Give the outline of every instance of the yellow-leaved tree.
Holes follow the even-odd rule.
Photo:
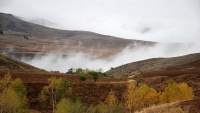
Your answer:
[[[118,100],[116,96],[115,97],[115,93],[112,89],[108,94],[108,95],[104,103],[104,105],[100,104],[100,106],[101,106],[105,109],[100,110],[103,112],[110,113],[121,113],[125,112],[125,110],[124,106],[120,103],[118,103]]]
[[[159,93],[154,89],[150,87],[145,84],[140,85],[142,86],[137,87],[136,88],[134,84],[129,84],[127,88],[127,90],[124,94],[125,104],[126,108],[128,108],[130,112],[130,113],[134,110],[138,110],[143,108],[146,107],[147,107],[158,104],[159,102],[159,97],[160,93]]]
[[[5,93],[7,95],[4,96],[4,100],[5,100],[3,108],[3,112],[14,113],[19,111],[19,109],[23,106],[23,102],[22,104],[23,100],[22,102],[20,98],[18,95],[12,88],[8,88]]]
[[[109,105],[110,106],[112,106],[118,104],[118,100],[115,95],[115,92],[111,90],[108,94],[107,99],[106,97],[105,103]]]
[[[7,112],[11,113],[10,112],[14,113],[17,112],[23,113],[27,112],[26,105],[27,102],[26,95],[27,94],[26,89],[21,79],[18,78],[13,81],[11,78],[11,76],[8,72],[8,74],[5,74],[3,78],[0,79],[0,112],[2,113]]]
[[[178,84],[178,83],[172,81],[168,81],[167,84],[167,85],[162,93],[160,97],[161,103],[167,103],[179,101],[188,100],[192,100],[194,97],[193,91],[191,87],[189,87],[186,83],[182,83]]]
[[[5,74],[4,77],[0,79],[0,111],[1,113],[4,112],[5,100],[6,102],[5,97],[5,96],[9,87],[9,85],[11,81],[11,75],[8,73],[9,74]]]
[[[180,100],[192,100],[194,98],[193,89],[190,87],[189,87],[187,83],[180,83],[178,86],[178,87],[180,91],[180,97],[179,95]]]
[[[138,98],[135,98],[137,94],[135,94],[136,87],[135,84],[131,83],[129,83],[129,86],[128,84],[127,89],[124,94],[125,106],[128,110],[129,108],[130,113],[131,113],[134,108],[135,110],[136,105],[137,107],[137,101],[136,103],[137,99]]]
[[[159,103],[159,99],[160,93],[159,93],[154,89],[150,87],[145,84],[142,84],[136,91],[140,96],[138,98],[138,102],[139,104],[137,109],[147,107],[158,104]]]
[[[49,85],[43,87],[43,90],[42,90],[39,98],[43,101],[45,101],[49,99],[51,100],[52,107],[53,109],[53,113],[55,112],[55,108],[57,103],[57,100],[61,100],[65,95],[70,95],[72,90],[72,86],[70,82],[66,79],[68,78],[58,78],[58,79],[54,77],[50,77],[52,78],[48,79],[49,83]]]

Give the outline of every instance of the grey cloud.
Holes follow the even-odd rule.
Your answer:
[[[199,32],[200,26],[200,0],[135,0],[55,0],[14,0],[9,2],[6,2],[6,7],[1,8],[1,11],[8,13],[11,13],[26,19],[26,20],[30,20],[34,18],[40,18],[55,23],[54,25],[44,25],[62,29],[91,31],[96,32],[102,34],[115,36],[124,38],[156,41],[163,42],[195,42],[196,40],[200,41],[200,36]],[[147,28],[150,28],[149,32],[143,33]],[[3,0],[3,4],[7,0]]]

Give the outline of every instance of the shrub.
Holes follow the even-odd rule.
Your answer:
[[[92,79],[96,82],[99,77],[99,73],[94,71],[90,71],[89,74],[94,78]]]
[[[82,75],[80,77],[79,75],[79,79],[82,81],[85,81],[86,79],[86,77]]]
[[[74,102],[69,99],[65,98],[64,98],[57,104],[55,113],[83,113],[85,109],[85,108],[81,102],[79,101]]]

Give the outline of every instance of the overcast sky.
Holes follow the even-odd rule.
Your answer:
[[[10,13],[23,18],[30,21],[39,23],[47,26],[54,27],[62,29],[71,30],[81,30],[90,31],[102,34],[115,36],[123,38],[157,41],[160,42],[196,42],[200,41],[200,0],[0,0],[0,12]]]

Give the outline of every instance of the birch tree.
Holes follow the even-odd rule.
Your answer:
[[[60,100],[66,95],[70,95],[72,90],[72,87],[70,82],[65,78],[60,78],[58,79],[54,77],[50,77],[52,78],[48,79],[49,83],[49,85],[43,87],[43,90],[41,91],[40,100],[41,98],[44,102],[45,101],[49,99],[50,99],[52,105],[53,111],[53,113],[55,112],[55,108],[58,100]]]

